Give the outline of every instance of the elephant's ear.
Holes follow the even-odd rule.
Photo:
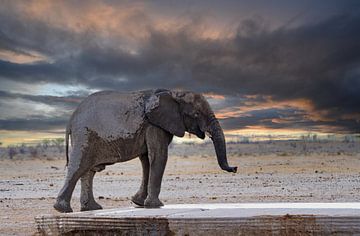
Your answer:
[[[145,108],[145,114],[149,121],[151,123],[162,128],[175,135],[179,137],[183,137],[185,133],[185,128],[179,106],[178,102],[167,92],[161,92],[153,95],[146,101]]]

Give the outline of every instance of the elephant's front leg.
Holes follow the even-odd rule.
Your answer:
[[[158,199],[160,191],[162,179],[166,164],[168,156],[168,145],[172,137],[170,133],[166,132],[160,128],[153,126],[148,128],[146,135],[149,162],[150,166],[149,180],[148,187],[148,195],[144,203],[144,207],[153,208],[163,206],[163,203]]]
[[[98,204],[95,200],[93,194],[93,179],[95,174],[95,170],[90,170],[81,177],[81,194],[80,199],[81,207],[81,211],[85,211],[102,209],[101,205]]]
[[[136,194],[131,198],[132,202],[140,206],[144,206],[144,202],[148,194],[148,186],[149,174],[149,170],[150,166],[148,157],[147,153],[142,155],[139,158],[141,162],[142,168],[142,180],[140,188]]]

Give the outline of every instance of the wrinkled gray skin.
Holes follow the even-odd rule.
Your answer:
[[[95,173],[105,169],[106,165],[127,161],[139,157],[141,161],[143,174],[141,185],[137,193],[132,197],[132,201],[137,205],[151,208],[163,206],[162,202],[158,198],[160,191],[162,179],[168,156],[168,146],[174,136],[183,137],[186,131],[204,140],[206,132],[213,141],[219,166],[224,170],[235,173],[238,167],[229,167],[227,162],[225,141],[223,132],[214,114],[205,98],[199,94],[188,92],[159,89],[127,93],[111,91],[98,92],[89,96],[81,103],[73,114],[68,124],[66,132],[66,152],[68,156],[69,134],[71,138],[72,151],[68,160],[68,168],[65,183],[57,198],[54,208],[61,212],[73,212],[70,204],[71,196],[77,181],[81,178],[81,211],[103,209],[94,199],[92,186]]]

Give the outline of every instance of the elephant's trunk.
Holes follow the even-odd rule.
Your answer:
[[[214,146],[218,162],[218,163],[221,168],[222,169],[227,171],[236,173],[237,169],[237,167],[231,167],[228,165],[226,151],[226,146],[224,134],[222,129],[218,121],[214,116],[211,121],[209,126],[208,131],[210,134],[210,138],[212,139]]]

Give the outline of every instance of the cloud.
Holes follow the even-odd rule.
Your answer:
[[[53,3],[47,1],[41,8],[35,1],[26,7],[10,2],[0,10],[0,49],[24,55],[35,53],[44,56],[45,60],[28,63],[19,63],[9,60],[0,60],[0,78],[27,84],[40,83],[54,83],[66,85],[82,85],[94,89],[104,89],[131,90],[162,87],[175,89],[179,88],[221,96],[223,99],[211,98],[215,111],[234,110],[223,117],[224,126],[228,129],[242,128],[251,125],[260,125],[279,128],[288,127],[325,127],[348,132],[359,132],[360,82],[360,8],[356,5],[346,9],[346,14],[337,14],[317,22],[309,22],[291,27],[270,27],[264,18],[254,17],[240,21],[231,33],[216,28],[216,37],[210,37],[212,28],[205,24],[206,17],[197,17],[165,24],[142,4],[135,5],[127,4],[119,6],[93,2],[87,4],[79,3],[54,4],[60,10],[55,13]],[[54,106],[63,105],[69,108],[77,104],[66,100],[70,98],[16,95],[2,92],[0,96],[17,97]],[[73,14],[71,8],[83,10],[83,14]],[[275,106],[281,104],[289,103],[291,107]],[[283,122],[285,115],[290,122]],[[299,107],[300,101],[307,101]],[[57,17],[60,13],[67,17]],[[263,111],[256,111],[260,106]]]
[[[57,106],[65,108],[69,110],[73,110],[84,98],[85,97],[74,96],[58,97],[58,96],[36,95],[21,94],[17,93],[12,93],[0,90],[0,100],[4,101],[5,100],[21,99],[38,103],[41,103],[52,106]]]
[[[295,109],[272,109],[256,110],[245,114],[241,116],[229,117],[220,119],[220,123],[225,130],[234,130],[251,128],[256,127],[261,127],[267,129],[284,129],[304,131],[308,131],[334,133],[360,133],[359,121],[348,119],[339,119],[334,121],[314,120],[308,119],[306,111]]]
[[[28,119],[9,119],[3,120],[5,119],[0,119],[0,130],[19,130],[36,131],[40,131],[38,130],[45,131],[59,129],[63,130],[67,122],[67,119],[57,118],[52,118],[54,117],[50,118],[46,118]]]
[[[4,91],[0,91],[0,110],[2,111],[0,115],[0,130],[26,130],[37,131],[35,130],[49,131],[57,129],[63,130],[72,112],[83,99],[83,97],[75,96],[66,96],[62,97],[43,95],[33,95],[14,93]]]

